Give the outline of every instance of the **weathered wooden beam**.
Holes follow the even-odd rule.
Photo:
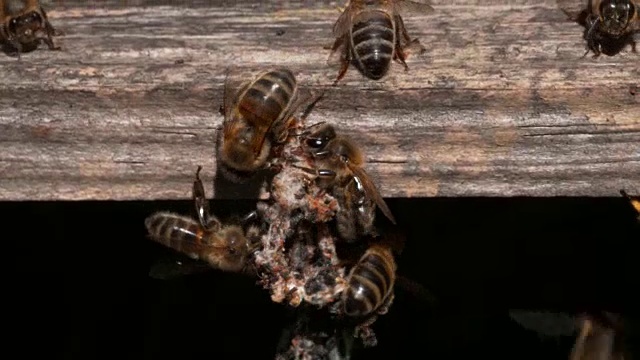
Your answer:
[[[281,65],[293,69],[303,87],[328,90],[308,122],[329,121],[361,144],[369,160],[366,166],[386,197],[455,196],[619,196],[619,188],[640,189],[640,56],[627,50],[614,57],[586,58],[581,26],[567,21],[553,1],[494,1],[489,6],[479,1],[434,1],[435,13],[425,16],[404,16],[408,31],[425,45],[427,53],[408,58],[409,71],[394,63],[388,76],[380,83],[364,79],[353,67],[337,87],[330,86],[338,70],[327,65],[328,50],[322,48],[332,43],[331,26],[338,16],[337,3],[298,0],[284,3],[253,1],[235,2],[113,1],[88,2],[64,0],[49,10],[50,20],[67,35],[56,39],[64,50],[54,53],[43,48],[24,55],[21,60],[0,53],[0,200],[91,199],[187,199],[196,165],[202,165],[204,178],[212,178],[216,168],[214,149],[225,70],[229,67],[252,70]],[[233,192],[216,190],[216,197],[253,197],[241,188]]]

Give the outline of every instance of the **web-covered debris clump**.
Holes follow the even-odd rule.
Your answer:
[[[273,176],[263,189],[255,211],[234,224],[222,222],[209,212],[203,186],[197,173],[193,188],[193,194],[197,220],[176,214],[156,213],[147,220],[148,231],[152,239],[221,270],[238,269],[258,277],[258,283],[270,292],[272,301],[289,305],[297,314],[278,359],[346,358],[355,335],[363,339],[364,346],[373,346],[378,342],[370,326],[379,314],[386,313],[393,300],[396,266],[391,247],[383,242],[373,226],[376,206],[394,224],[395,220],[364,168],[364,155],[352,140],[339,134],[332,125],[324,123],[305,125],[306,119],[322,96],[304,96],[290,70],[282,68],[262,71],[251,80],[233,88],[226,82],[223,108],[224,120],[221,137],[217,147],[218,168],[223,176],[241,184],[260,170],[271,169]],[[306,103],[306,107],[299,116],[295,112]],[[315,319],[312,324],[308,320],[312,313]]]

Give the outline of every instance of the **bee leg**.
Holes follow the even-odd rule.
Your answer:
[[[19,41],[15,40],[14,39],[11,43],[14,47],[16,50],[16,52],[18,60],[19,62],[21,59],[21,53],[23,52],[23,48],[21,43]]]
[[[301,117],[299,118],[303,121],[305,121],[307,117],[308,117],[315,107],[318,102],[324,97],[325,92],[324,91],[318,96],[309,104],[307,106],[302,113]]]
[[[331,54],[328,61],[329,64],[335,64],[336,60],[336,54],[339,54],[337,61],[340,65],[340,67],[337,78],[333,81],[333,86],[336,86],[337,84],[345,75],[351,62],[351,51],[347,43],[348,37],[347,39],[348,34],[345,34],[336,39],[331,50]]]
[[[591,14],[586,20],[587,30],[586,28],[584,37],[587,42],[587,50],[583,56],[584,58],[590,51],[594,52],[593,58],[596,58],[600,56],[600,46],[599,42],[596,38],[596,30],[599,24],[599,19]]]
[[[44,20],[44,26],[46,34],[45,42],[48,46],[50,50],[61,50],[61,46],[55,46],[52,37],[55,36],[60,36],[65,34],[61,31],[58,31],[53,27],[48,19],[47,15],[43,8],[40,8],[40,12],[42,13]]]
[[[392,304],[395,297],[394,291],[393,293],[392,291],[378,309],[377,312],[379,315],[383,315],[387,313],[389,310]]]
[[[347,71],[350,64],[350,61],[346,59],[342,59],[341,62],[341,67],[339,71],[339,73],[337,77],[334,81],[332,85],[335,86],[336,86],[339,81],[344,77]]]
[[[202,168],[201,166],[198,166],[195,176],[192,191],[192,197],[194,202],[195,208],[200,224],[207,229],[211,230],[219,228],[221,225],[218,219],[212,216],[209,211],[209,205],[206,196],[202,180],[200,179],[199,174]]]

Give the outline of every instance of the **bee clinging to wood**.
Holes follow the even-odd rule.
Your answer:
[[[632,196],[628,194],[625,190],[620,190],[620,193],[628,200],[630,204],[636,212],[638,221],[640,221],[640,196]]]
[[[352,242],[362,236],[375,234],[374,223],[376,205],[391,222],[395,225],[395,219],[371,178],[363,168],[364,156],[359,147],[348,137],[337,135],[334,126],[324,123],[318,123],[307,128],[301,135],[302,149],[313,157],[315,169],[302,168],[308,172],[315,174],[318,185],[322,188],[330,190],[332,195],[337,199],[340,206],[336,214],[336,222],[339,235],[345,240]]]
[[[300,94],[295,76],[290,70],[283,68],[266,70],[257,75],[254,79],[239,86],[239,89],[234,89],[228,76],[225,82],[224,97],[222,110],[224,117],[222,133],[217,146],[219,168],[224,176],[232,181],[243,182],[265,167],[269,159],[273,143],[281,143],[287,139],[289,132],[288,124],[292,115],[299,107],[306,98]]]
[[[46,12],[40,4],[39,0],[0,0],[0,41],[14,49],[19,59],[23,52],[35,50],[41,42],[45,42],[50,50],[61,50],[59,46],[54,45],[53,37],[62,35],[62,32],[54,29],[48,19]]]
[[[584,38],[587,42],[587,53],[591,50],[596,58],[602,53],[609,55],[614,55],[628,45],[632,45],[632,51],[636,52],[636,42],[634,38],[640,31],[640,1],[636,0],[587,0],[586,5],[584,0],[558,0],[559,7],[566,13],[569,18],[585,27]]]
[[[424,48],[417,39],[411,39],[408,34],[403,21],[401,15],[408,12],[431,13],[433,9],[428,1],[424,0],[420,2],[405,0],[350,0],[345,9],[333,26],[333,33],[336,39],[332,47],[329,61],[330,65],[336,62],[340,63],[340,69],[334,85],[344,77],[350,64],[354,64],[363,75],[374,80],[378,80],[385,76],[389,69],[391,60],[395,60],[404,66],[405,71],[409,69],[405,61],[410,52],[424,52]]]
[[[188,217],[168,212],[157,212],[148,217],[144,222],[151,239],[192,258],[204,261],[214,268],[225,271],[238,272],[247,269],[248,259],[259,243],[259,228],[250,224],[245,230],[240,224],[223,224],[217,218],[210,214],[202,183],[199,177],[200,166],[196,173],[196,179],[193,186],[193,195],[198,221]],[[245,220],[252,219],[253,212]]]

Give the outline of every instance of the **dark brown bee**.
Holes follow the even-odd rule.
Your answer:
[[[635,211],[638,216],[637,217],[638,221],[640,221],[640,196],[633,196],[629,195],[626,191],[622,190],[620,190],[620,192],[629,202],[632,207]]]
[[[586,5],[584,0],[558,0],[559,7],[567,14],[569,18],[585,27],[584,37],[587,42],[587,53],[591,50],[596,58],[602,53],[613,55],[619,52],[627,45],[632,45],[632,51],[636,53],[636,42],[633,37],[640,32],[640,2],[636,0],[587,0]]]
[[[579,321],[579,327],[580,331],[570,354],[569,360],[622,360],[625,358],[622,340],[620,333],[622,321],[616,314],[605,312],[597,314],[582,315]]]
[[[239,225],[224,225],[214,216],[210,215],[202,183],[199,177],[199,166],[193,188],[193,194],[198,220],[188,217],[168,212],[157,212],[148,217],[144,222],[151,239],[194,259],[205,261],[212,267],[225,271],[239,272],[247,268],[249,256],[258,245],[259,231],[258,227],[250,226],[246,231]]]
[[[229,81],[225,81],[224,100],[223,108],[224,118],[222,133],[217,146],[218,150],[219,168],[225,177],[236,182],[241,182],[249,178],[259,170],[265,168],[270,155],[273,142],[281,143],[288,137],[289,131],[288,123],[292,115],[306,97],[300,96],[296,78],[290,70],[282,68],[262,72],[251,81],[240,86],[236,93]]]
[[[20,60],[21,53],[34,50],[42,41],[47,44],[49,50],[61,50],[59,46],[54,45],[52,37],[62,35],[62,33],[53,28],[47,17],[46,13],[38,0],[13,0],[12,4],[10,1],[0,0],[0,21],[2,22],[0,28],[0,40],[11,47],[16,51]],[[23,5],[16,10],[12,7],[14,3]]]
[[[343,313],[348,316],[355,317],[365,317],[380,309],[387,303],[392,301],[392,295],[396,277],[396,263],[391,249],[385,246],[375,244],[371,246],[362,256],[356,264],[350,271],[348,278],[348,286],[342,295],[342,299]]]
[[[424,0],[420,2],[405,0],[350,0],[344,11],[333,26],[333,33],[336,39],[332,47],[329,64],[337,62],[342,65],[334,85],[344,76],[352,62],[364,76],[374,80],[378,80],[385,76],[389,69],[391,60],[395,60],[404,66],[407,71],[408,67],[405,61],[410,51],[421,52],[425,50],[417,39],[411,39],[406,30],[401,15],[408,12],[420,12],[424,14],[432,13],[433,9],[428,1]]]
[[[340,207],[336,214],[337,231],[342,238],[351,242],[362,236],[374,234],[375,209],[377,205],[385,216],[395,225],[395,219],[374,183],[363,168],[364,156],[360,149],[349,138],[337,135],[333,126],[325,123],[319,123],[310,127],[302,133],[302,148],[314,158],[315,170],[309,169],[304,169],[317,175],[318,186],[331,190],[332,195],[338,200]]]

